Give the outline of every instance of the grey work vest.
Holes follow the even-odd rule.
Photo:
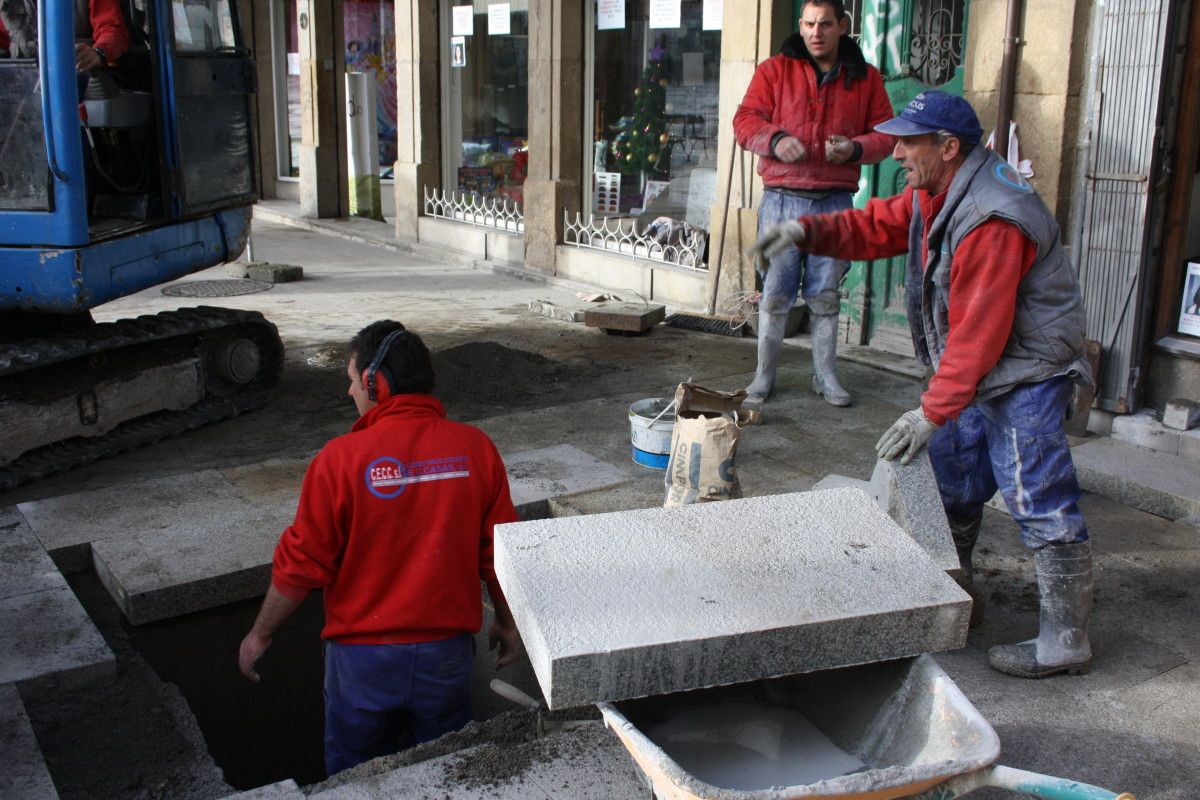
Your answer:
[[[1084,352],[1086,318],[1076,275],[1063,250],[1058,223],[1032,188],[1008,164],[991,151],[978,145],[968,156],[951,183],[946,201],[930,228],[927,263],[920,264],[924,223],[915,192],[906,281],[909,321],[917,356],[937,370],[948,336],[951,265],[957,270],[973,268],[971,263],[953,262],[958,245],[969,233],[988,219],[999,219],[1016,225],[1037,247],[1035,261],[1018,286],[1015,318],[1000,361],[979,381],[974,402],[1001,395],[1017,384],[1035,382],[1066,374],[1078,382],[1090,385],[1093,379]]]

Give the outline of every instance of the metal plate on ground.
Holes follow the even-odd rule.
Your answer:
[[[273,287],[272,283],[247,279],[213,279],[173,284],[165,287],[161,290],[163,295],[176,297],[197,298],[227,297],[252,294],[267,291]]]

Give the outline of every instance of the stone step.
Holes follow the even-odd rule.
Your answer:
[[[123,613],[133,624],[144,624],[263,595],[268,587],[273,551],[281,533],[292,522],[308,459],[270,461],[222,470],[208,470],[111,487],[22,504],[20,508],[43,545],[66,570],[81,571],[93,567]],[[602,462],[570,444],[507,456],[513,502],[529,515],[555,497],[629,481],[629,472]]]
[[[115,657],[73,592],[15,507],[0,508],[0,618],[4,621],[0,628],[0,684],[40,681],[65,689],[84,688],[111,681],[115,675]]]
[[[4,765],[0,772],[0,796],[8,800],[58,800],[59,796],[48,769],[18,691],[13,684],[0,684],[0,764]]]
[[[548,705],[554,708],[661,694],[954,649],[965,645],[970,599],[862,490],[844,489],[768,496],[663,509],[649,509],[515,523],[497,528],[495,554],[497,571]]]
[[[1103,438],[1073,447],[1071,451],[1081,488],[1100,494],[1132,507],[1174,520],[1188,519],[1200,521],[1200,470],[1194,460],[1163,452],[1151,450],[1114,438]]]
[[[1146,411],[1135,414],[1115,416],[1112,423],[1111,437],[1116,440],[1184,459],[1192,462],[1192,469],[1200,469],[1200,428],[1185,430],[1169,427],[1161,423],[1153,411]]]

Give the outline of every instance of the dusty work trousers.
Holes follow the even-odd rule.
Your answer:
[[[786,252],[772,259],[767,274],[761,277],[763,284],[763,307],[770,313],[787,313],[794,304],[799,291],[812,314],[825,316],[838,314],[840,304],[840,285],[851,263],[846,260],[804,253],[796,248],[788,248]],[[759,210],[759,232],[776,223],[795,220],[802,216],[839,212],[852,207],[852,194],[846,191],[835,192],[822,199],[814,199],[769,189],[764,194]]]
[[[1021,533],[1024,544],[1034,550],[1051,543],[1080,543],[1089,537],[1078,503],[1081,495],[1063,426],[1074,386],[1068,377],[1060,377],[1036,383],[1020,384],[1004,394],[969,406],[957,419],[948,422],[934,434],[927,448],[948,518],[972,520],[998,488]]]
[[[393,753],[402,747],[422,743],[464,727],[472,718],[470,688],[475,642],[473,635],[466,633],[446,639],[422,643],[381,645],[325,643],[325,762],[328,776],[376,757]]]

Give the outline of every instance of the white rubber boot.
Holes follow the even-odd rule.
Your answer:
[[[821,396],[832,405],[840,407],[850,406],[851,402],[851,395],[843,389],[836,376],[836,353],[838,322],[838,314],[818,315],[810,314],[810,322],[813,362],[814,366],[813,391]]]
[[[753,381],[746,389],[748,396],[743,406],[760,409],[773,390],[778,364],[779,357],[789,312],[777,313],[769,313],[760,305],[758,321],[758,355],[756,375]]]
[[[1015,644],[993,646],[987,654],[991,666],[999,671],[1020,677],[1040,678],[1062,673],[1076,675],[1089,673],[1092,662],[1092,653],[1087,633],[1093,594],[1092,563],[1089,540],[1080,543],[1047,545],[1038,550],[1035,555],[1040,602],[1038,638]]]

